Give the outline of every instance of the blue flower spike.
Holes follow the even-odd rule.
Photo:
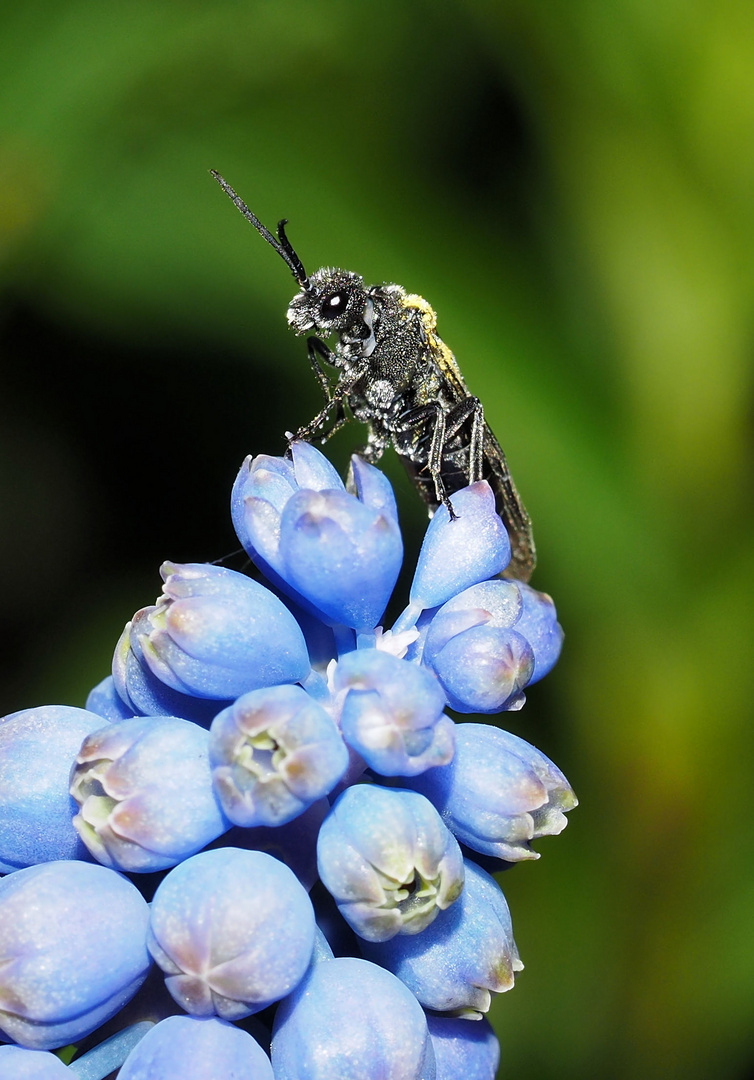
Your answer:
[[[440,506],[431,519],[424,538],[409,596],[409,605],[396,626],[402,630],[413,624],[422,610],[438,607],[466,588],[501,573],[510,561],[511,547],[507,532],[495,508],[494,494],[487,481],[480,481],[454,493],[452,501],[456,518],[452,520],[446,507]]]
[[[399,935],[381,943],[363,942],[362,950],[365,957],[389,969],[410,989],[425,1008],[473,1019],[489,1011],[493,995],[507,991],[513,987],[515,973],[523,969],[513,937],[510,913],[503,893],[493,878],[470,860],[465,860],[465,884],[459,900],[440,915],[421,934],[414,936]]]
[[[534,655],[531,643],[518,631],[523,607],[519,584],[498,579],[479,583],[463,591],[443,605],[431,620],[426,632],[422,660],[439,679],[451,707],[461,712],[493,713],[521,708],[525,699],[523,688],[529,683],[534,667]]]
[[[169,868],[194,853],[228,829],[230,823],[223,814],[213,789],[209,761],[209,732],[190,721],[171,717],[141,717],[116,722],[88,736],[81,745],[71,777],[71,792],[80,810],[72,822],[87,848],[99,862],[118,870],[149,871]]]
[[[483,481],[453,493],[454,518],[441,506],[428,526],[406,608],[393,625],[380,626],[401,566],[403,550],[393,489],[381,471],[354,455],[346,484],[318,449],[295,440],[287,457],[248,457],[238,475],[231,498],[232,522],[259,572],[255,578],[212,564],[163,564],[164,595],[129,621],[115,649],[111,674],[90,692],[85,710],[52,705],[0,718],[0,899],[0,1042],[0,1074],[19,1080],[100,1079],[120,1068],[118,1080],[195,1080],[232,1075],[245,1080],[493,1080],[499,1057],[497,1041],[482,1016],[521,968],[504,895],[486,871],[461,856],[468,848],[493,867],[539,857],[531,842],[560,832],[576,799],[563,774],[535,747],[491,725],[454,722],[444,711],[493,713],[522,707],[525,687],[547,673],[558,658],[563,635],[549,596],[500,575],[510,559],[510,544],[489,486]],[[48,1050],[85,1039],[106,1021],[108,1025],[68,1067]],[[153,956],[160,968],[142,987]]]
[[[229,1078],[236,1080],[274,1080],[269,1058],[251,1035],[230,1023],[213,1017],[202,1018],[175,1015],[167,1017],[154,1026],[130,1053],[118,1074],[118,1080],[201,1080]]]
[[[579,803],[564,775],[545,755],[519,737],[493,726],[468,722],[456,724],[456,754],[449,765],[411,779],[411,786],[429,798],[457,839],[475,851],[510,862],[540,858],[530,846],[531,841],[543,836],[560,834],[567,825],[565,814]]]
[[[166,976],[166,986],[177,1003],[193,1016],[216,1016],[231,1021],[251,1015],[289,994],[300,982],[309,965],[314,947],[315,919],[309,896],[289,868],[265,853],[225,847],[196,854],[171,871],[157,889],[151,907],[149,949]]]
[[[292,446],[295,489],[285,500],[286,488],[291,479],[289,470],[270,470],[266,458],[263,471],[275,477],[267,499],[258,494],[261,488],[254,462],[243,465],[232,496],[232,512],[239,538],[261,570],[279,587],[308,610],[330,625],[343,625],[359,630],[371,630],[381,617],[400,571],[403,553],[402,540],[394,510],[385,500],[377,506],[373,494],[377,482],[362,483],[367,502],[349,494],[326,458],[309,444],[298,442]]]
[[[88,852],[71,823],[77,807],[69,792],[69,779],[72,763],[84,737],[103,726],[103,719],[93,712],[68,706],[51,705],[24,710],[0,719],[0,800],[2,807],[0,818],[0,873],[8,873],[34,864],[62,859],[88,859]]]
[[[217,716],[210,729],[210,759],[215,789],[225,813],[236,825],[249,827],[282,825],[297,817],[312,804],[329,793],[345,773],[349,760],[348,751],[333,720],[300,686],[282,685],[245,694]]]
[[[52,1049],[83,1038],[119,1011],[136,993],[152,964],[145,944],[150,909],[139,892],[126,878],[102,866],[74,860],[41,863],[0,880],[0,956],[4,957],[0,985],[0,1034],[29,1049]]]
[[[427,1020],[435,1054],[438,1080],[495,1080],[500,1060],[500,1047],[492,1027],[486,1017],[473,1023],[465,1019],[427,1014]]]
[[[345,694],[340,719],[344,740],[381,776],[413,776],[435,766],[446,764],[453,756],[455,741],[455,724],[443,712],[446,698],[437,680],[430,671],[379,649],[363,649],[342,655],[334,671],[332,682],[336,693]]]
[[[410,991],[389,972],[362,959],[343,957],[314,964],[300,987],[280,1004],[274,1022],[271,1054],[275,1080],[430,1080],[436,1080],[434,1053],[425,1015]]]
[[[135,619],[131,634],[136,636],[147,663],[156,676],[174,690],[204,698],[231,699],[251,690],[300,680],[307,676],[310,666],[303,635],[293,616],[277,597],[266,588],[241,573],[209,564],[178,565],[167,562],[160,568],[164,580],[163,595],[152,608],[143,609]]]
[[[341,913],[359,937],[372,941],[385,941],[399,934],[418,934],[458,898],[463,888],[464,870],[460,848],[429,801],[413,791],[360,784],[348,788],[339,796],[320,831],[317,847],[319,872],[322,882],[335,899]]]

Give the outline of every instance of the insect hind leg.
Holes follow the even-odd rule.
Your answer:
[[[468,483],[472,484],[482,479],[483,474],[484,452],[483,448],[485,425],[483,405],[479,399],[470,395],[450,409],[447,415],[445,437],[446,441],[454,437],[467,421],[471,418],[471,428],[468,457]]]
[[[444,448],[448,438],[446,413],[440,403],[434,402],[413,408],[403,415],[398,426],[399,432],[413,431],[427,421],[433,420],[431,439],[426,462],[426,470],[430,475],[434,485],[436,503],[445,505],[452,520],[457,518],[442,478],[442,465]]]

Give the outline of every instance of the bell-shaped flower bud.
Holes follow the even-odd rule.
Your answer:
[[[350,463],[348,491],[355,490],[360,501],[371,510],[382,512],[397,525],[398,521],[398,513],[396,499],[390,482],[383,472],[370,464],[358,455],[352,455]]]
[[[345,773],[349,760],[348,751],[332,718],[299,685],[283,685],[250,692],[242,696],[215,718],[210,729],[210,760],[215,789],[225,813],[236,825],[249,827],[282,825],[298,816],[309,806],[329,793]]]
[[[530,679],[534,663],[531,645],[517,630],[522,610],[521,592],[517,583],[497,579],[479,583],[465,590],[444,604],[431,620],[426,632],[422,660],[436,675],[442,686],[450,706],[458,711],[490,713],[520,708],[524,701],[523,688]]]
[[[160,967],[166,972],[166,986],[177,1003],[193,1016],[213,1016],[232,1021],[255,1013],[288,994],[297,986],[309,966],[314,945],[315,916],[307,893],[288,867],[262,852],[225,847],[196,854],[171,871],[157,889],[151,907],[149,948]]]
[[[294,617],[277,597],[262,585],[235,571],[208,564],[177,565],[167,562],[160,568],[164,580],[163,595],[153,607],[142,610],[135,619],[131,634],[136,636],[146,662],[156,676],[174,690],[204,698],[235,698],[253,689],[301,680],[309,673],[310,665],[303,635]]]
[[[139,892],[126,878],[104,867],[74,860],[45,863],[21,870],[0,880],[0,955],[4,959],[0,976],[0,1030],[4,1037],[30,1049],[52,1049],[82,1039],[116,1013],[133,997],[147,975],[151,962],[145,943],[150,908]]]
[[[531,646],[534,657],[534,666],[533,673],[529,681],[530,685],[538,681],[548,674],[559,658],[564,636],[563,630],[557,619],[557,614],[553,600],[548,594],[537,591],[527,584],[519,583],[522,600],[522,611],[514,629],[525,638]]]
[[[126,871],[149,871],[169,868],[205,846],[229,827],[213,790],[209,761],[209,732],[190,721],[169,717],[141,717],[114,723],[88,736],[80,747],[69,789],[80,809],[72,823],[93,856],[107,866]]]
[[[454,722],[443,714],[445,695],[433,674],[426,669],[378,649],[363,649],[345,654],[339,661],[332,676],[335,693],[345,693],[340,719],[341,730],[347,743],[362,756],[372,770],[385,776],[412,776],[452,759],[454,748]]]
[[[69,793],[69,779],[72,765],[83,738],[103,726],[102,717],[92,712],[74,707],[51,705],[16,712],[0,719],[0,873],[6,873],[39,863],[63,859],[88,859],[89,855],[72,824],[77,805]]]
[[[292,445],[292,459],[263,455],[247,456],[236,478],[231,497],[231,515],[236,532],[245,550],[265,574],[273,580],[269,572],[283,569],[279,559],[280,519],[288,501],[299,489],[344,491],[345,487],[337,472],[325,456],[309,444],[299,441]]]
[[[0,1076],[9,1080],[74,1080],[72,1075],[59,1057],[48,1051],[32,1050],[9,1044],[0,1046]]]
[[[128,719],[142,714],[118,694],[113,677],[110,675],[103,679],[89,692],[86,702],[86,709],[111,722],[122,719]]]
[[[394,505],[386,496],[383,485],[368,473],[372,467],[364,464],[355,473],[361,498],[350,495],[323,455],[308,444],[299,442],[292,445],[293,463],[265,457],[245,461],[233,489],[232,514],[237,533],[250,556],[275,585],[329,625],[344,625],[360,630],[370,630],[378,623],[396,582],[402,561],[403,548]]]
[[[416,792],[362,784],[347,788],[338,798],[320,831],[317,847],[320,878],[335,900],[342,915],[357,934],[370,941],[385,941],[399,934],[417,934],[428,926],[439,913],[457,900],[463,888],[464,872],[460,848],[430,802]]]
[[[390,970],[410,989],[425,1008],[472,1017],[488,1012],[493,995],[512,989],[515,973],[523,968],[513,938],[509,909],[502,892],[492,877],[469,860],[465,860],[465,883],[460,899],[417,936],[400,935],[381,943],[364,942],[361,949],[366,957]]]
[[[211,1017],[204,1018],[177,1015],[166,1018],[155,1024],[130,1053],[118,1074],[118,1080],[205,1080],[209,1078],[232,1078],[236,1080],[273,1080],[272,1066],[268,1057],[251,1035],[227,1021]]]
[[[208,727],[215,715],[230,703],[225,699],[219,700],[201,698],[177,691],[165,684],[151,671],[144,657],[138,635],[142,630],[146,641],[149,630],[148,617],[150,608],[137,612],[133,620],[127,623],[115,649],[112,667],[112,684],[115,697],[109,701],[98,693],[93,702],[101,707],[102,715],[111,720],[119,718],[114,714],[119,711],[118,698],[131,710],[125,718],[136,716],[176,716]]]
[[[427,1020],[435,1054],[438,1080],[495,1080],[500,1059],[500,1045],[492,1027],[486,1018],[477,1021],[427,1014]]]
[[[271,1052],[275,1080],[328,1080],[356,1077],[363,1080],[435,1080],[434,1054],[425,1016],[416,999],[397,978],[381,968],[357,958],[343,957],[314,964],[300,987],[278,1006],[274,1024]]]
[[[557,835],[567,826],[565,812],[576,806],[578,801],[562,772],[540,751],[515,735],[493,726],[473,723],[458,723],[456,727],[456,753],[451,764],[411,780],[411,787],[422,792],[433,803],[456,838],[473,850],[510,862],[538,858],[540,854],[530,848],[531,840],[547,835]]]
[[[510,562],[511,547],[507,532],[495,508],[494,494],[487,481],[480,481],[454,493],[452,501],[456,517],[451,519],[446,507],[440,506],[430,521],[425,534],[409,596],[409,606],[395,626],[403,630],[413,623],[423,609],[438,607],[466,588],[499,574]]]

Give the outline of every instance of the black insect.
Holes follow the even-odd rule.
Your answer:
[[[309,277],[285,233],[286,218],[278,223],[276,238],[255,216],[227,182],[214,169],[211,173],[244,216],[287,263],[300,288],[288,307],[287,320],[299,336],[311,330],[323,336],[338,335],[334,350],[318,336],[308,337],[308,356],[327,401],[321,412],[290,438],[325,441],[352,416],[368,426],[368,443],[358,453],[374,463],[392,443],[431,514],[442,503],[455,518],[450,496],[461,488],[482,478],[489,482],[495,494],[497,508],[511,537],[512,559],[506,574],[527,582],[537,560],[530,520],[516,489],[502,449],[486,422],[481,401],[469,393],[453,354],[436,333],[436,314],[427,301],[395,284],[366,286],[361,276],[338,268],[321,268]],[[337,371],[337,380],[331,383],[322,363]]]

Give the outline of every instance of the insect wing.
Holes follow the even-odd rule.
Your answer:
[[[512,553],[511,561],[504,575],[527,583],[536,565],[536,552],[530,518],[521,500],[510,472],[504,452],[489,426],[485,425],[483,448],[486,478],[495,493],[496,506],[508,532],[511,543]]]

